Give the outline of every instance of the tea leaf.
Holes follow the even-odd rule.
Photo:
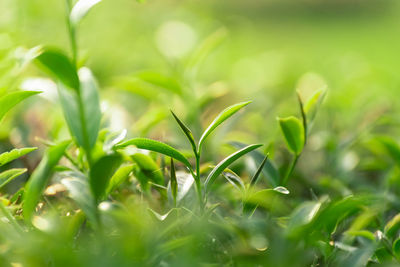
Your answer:
[[[8,152],[7,152],[0,154],[0,166],[4,165],[27,154],[37,149],[36,147],[30,147],[28,148],[14,149]]]
[[[82,210],[91,223],[95,226],[97,226],[98,218],[97,211],[96,202],[90,188],[87,177],[84,174],[76,172],[69,172],[65,174],[67,178],[62,179],[61,182],[67,189],[72,200],[73,199]]]
[[[72,25],[76,26],[87,14],[93,7],[94,6],[100,2],[102,1],[100,0],[79,0],[73,7],[70,14],[70,21]]]
[[[19,176],[26,172],[28,170],[25,168],[20,168],[16,169],[13,169],[7,170],[1,173],[0,174],[0,189],[2,188],[14,179]]]
[[[229,169],[225,169],[222,173],[222,174],[228,181],[230,183],[233,185],[242,192],[246,191],[245,190],[245,186],[242,180],[236,173]]]
[[[134,165],[126,165],[128,166],[123,166],[118,169],[111,178],[106,191],[106,195],[110,193],[116,189],[128,178],[131,173],[133,169]]]
[[[182,94],[182,89],[178,82],[172,77],[167,76],[160,73],[149,71],[145,71],[136,75],[138,78],[146,82],[156,86],[159,87],[163,88],[173,93],[180,95]]]
[[[27,222],[31,219],[33,213],[42,193],[51,177],[54,168],[63,155],[66,149],[70,143],[70,141],[64,141],[47,149],[46,153],[38,166],[32,174],[30,178],[25,187],[24,201],[23,206],[23,213],[24,217]]]
[[[0,98],[0,122],[8,111],[16,105],[25,99],[33,95],[35,95],[40,93],[42,92],[36,91],[18,91],[16,92],[12,92],[5,95]]]
[[[264,158],[264,159],[260,165],[256,172],[252,178],[250,182],[250,186],[254,186],[256,183],[258,179],[258,178],[262,171],[267,160],[269,155],[267,154]]]
[[[167,156],[171,157],[181,162],[190,169],[192,169],[190,164],[186,157],[182,155],[179,151],[172,147],[164,143],[157,141],[145,138],[136,138],[129,140],[115,146],[117,150],[118,149],[121,149],[131,145],[138,147],[136,148],[144,149],[160,153]]]
[[[107,155],[102,157],[94,163],[90,171],[90,176],[89,183],[95,199],[97,202],[101,201],[104,196],[110,180],[111,178],[122,162],[122,157],[118,154]]]
[[[258,144],[254,144],[246,147],[232,154],[223,160],[211,171],[206,180],[204,185],[207,191],[214,182],[217,177],[232,163],[244,155],[250,152],[251,151],[256,149],[262,146],[263,145]]]
[[[196,155],[197,151],[197,150],[195,142],[193,135],[191,131],[172,111],[171,112],[173,116],[184,133],[191,144],[193,150]]]
[[[295,154],[298,155],[300,154],[304,146],[304,129],[302,124],[298,118],[291,116],[290,117],[284,118],[278,118],[279,124],[281,129],[284,136],[284,138],[289,149],[291,151]]]
[[[396,233],[397,233],[400,228],[400,214],[396,214],[385,226],[385,232],[386,236],[390,238],[394,237]]]
[[[222,123],[233,115],[241,109],[251,103],[251,101],[247,101],[249,102],[243,102],[230,106],[222,111],[213,121],[204,132],[199,141],[198,148],[198,154],[200,154],[202,146],[206,138],[210,135],[212,131]]]
[[[400,259],[400,238],[397,238],[393,243],[392,250],[396,257]]]
[[[267,160],[262,170],[264,175],[265,176],[272,187],[275,187],[279,185],[280,178],[279,173],[277,169],[271,160]],[[249,155],[254,161],[257,166],[261,165],[265,158],[265,156],[260,152],[256,150],[253,151],[249,153]],[[236,148],[240,149],[245,147],[248,145],[239,142],[233,141],[235,142],[230,142],[229,144]]]
[[[317,90],[307,101],[304,105],[304,111],[307,116],[307,117],[311,123],[313,121],[315,117],[319,107],[321,104],[326,94],[326,88],[322,88],[324,89]]]
[[[42,52],[36,57],[36,61],[41,68],[54,78],[58,80],[62,83],[68,87],[78,91],[80,85],[78,76],[76,68],[67,56],[60,51],[56,49],[52,48],[44,48]]]
[[[78,144],[78,145],[82,147],[88,152],[92,149],[97,139],[100,126],[101,114],[98,92],[97,85],[93,76],[90,70],[86,68],[81,68],[79,72],[79,77],[81,81],[80,94],[67,89],[61,84],[59,84],[58,89],[61,104],[64,114],[65,119],[72,135]]]
[[[143,173],[145,174],[146,178],[157,184],[163,184],[164,178],[162,173],[159,167],[151,157],[141,153],[136,153],[130,156],[132,157],[132,158],[137,164]],[[141,182],[146,182],[147,184],[147,181],[143,181]]]

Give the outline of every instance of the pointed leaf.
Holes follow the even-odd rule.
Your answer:
[[[150,156],[140,153],[136,153],[132,155],[131,154],[132,159],[136,162],[142,172],[143,172],[145,180],[143,178],[141,181],[142,183],[147,184],[147,180],[151,180],[153,183],[162,185],[164,181],[164,178],[160,168],[156,163]]]
[[[206,138],[210,135],[212,131],[222,123],[233,115],[241,109],[251,103],[251,101],[247,101],[249,102],[242,102],[231,106],[223,110],[214,120],[208,127],[204,132],[200,139],[198,146],[198,152],[201,152],[201,149],[204,142]]]
[[[0,122],[8,111],[16,105],[25,99],[33,95],[39,94],[41,92],[37,91],[18,91],[16,92],[12,92],[5,95],[0,98]]]
[[[28,148],[14,149],[8,152],[7,152],[0,154],[0,166],[4,165],[27,154],[37,149],[36,147],[30,147]]]
[[[95,226],[97,225],[97,211],[96,202],[90,188],[87,177],[84,174],[76,172],[69,172],[64,174],[67,178],[62,179],[61,182],[67,189],[70,196],[82,210],[85,214],[89,221]]]
[[[68,87],[75,90],[79,90],[79,80],[76,68],[67,56],[60,51],[56,49],[50,48],[44,48],[42,52],[37,56],[36,61],[40,67],[54,78],[58,80]]]
[[[70,143],[70,141],[64,141],[47,149],[46,153],[38,166],[32,174],[30,178],[25,187],[26,188],[24,196],[23,211],[24,216],[26,221],[30,221],[33,213],[42,193],[51,177],[54,168],[63,155],[66,149]]]
[[[278,186],[280,179],[279,173],[277,169],[271,160],[267,160],[262,170],[264,175],[267,179],[271,186],[274,187]],[[256,150],[253,151],[249,153],[249,154],[257,166],[260,166],[266,157],[260,152]],[[248,145],[238,142],[231,142],[228,144],[230,144],[236,148],[240,149],[245,147]]]
[[[100,2],[102,1],[100,0],[79,0],[74,6],[71,11],[70,16],[70,21],[72,25],[76,26],[86,15],[93,7],[94,6]]]
[[[250,145],[232,154],[223,160],[216,166],[215,167],[208,176],[205,182],[205,186],[206,190],[207,191],[214,182],[217,177],[232,163],[244,155],[262,146],[261,144],[253,144],[255,145]]]
[[[119,168],[111,178],[110,181],[108,185],[107,192],[106,194],[108,194],[115,190],[116,189],[128,178],[131,173],[133,169],[134,165],[126,165],[128,166],[123,166]]]
[[[256,183],[258,179],[258,178],[262,171],[267,160],[269,155],[267,154],[264,158],[264,159],[260,165],[256,172],[252,178],[250,184],[250,186],[254,186]]]
[[[245,190],[245,186],[242,180],[236,173],[229,169],[225,169],[222,174],[228,181],[229,182],[238,189],[242,192],[246,191]]]
[[[400,228],[400,213],[396,215],[386,224],[385,228],[385,232],[386,236],[390,238],[394,237]]]
[[[67,89],[60,83],[58,87],[59,96],[65,119],[72,135],[76,140],[79,145],[89,151],[91,150],[96,142],[100,126],[101,114],[97,85],[95,80],[90,70],[86,68],[81,68],[79,72],[79,76],[81,83],[80,93],[75,92]]]
[[[302,124],[298,118],[291,116],[290,117],[284,118],[278,118],[279,124],[285,139],[287,145],[290,151],[297,155],[299,155],[301,152],[304,146],[304,129]]]
[[[17,177],[21,175],[27,171],[27,169],[25,168],[19,168],[17,169],[13,169],[7,170],[1,173],[0,174],[0,189]]]
[[[193,135],[191,131],[176,115],[171,111],[172,114],[175,119],[181,128],[184,133],[191,144],[193,150],[196,155],[197,151],[197,150],[195,142]]]
[[[322,88],[324,89],[317,90],[307,101],[304,106],[304,111],[307,116],[307,117],[311,123],[313,121],[315,117],[319,107],[321,104],[326,94],[326,88]]]
[[[190,164],[186,157],[182,155],[179,151],[172,147],[164,143],[157,141],[145,138],[135,138],[130,140],[129,140],[118,145],[116,145],[116,149],[121,149],[131,145],[138,147],[136,148],[144,149],[160,153],[167,156],[171,157],[181,162],[185,165],[190,169],[192,169]]]
[[[95,199],[97,202],[101,201],[105,194],[111,178],[122,162],[122,158],[120,154],[113,154],[107,155],[102,157],[94,163],[91,169],[90,174],[90,178],[89,183]]]

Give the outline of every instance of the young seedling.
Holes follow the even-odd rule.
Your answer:
[[[286,172],[281,182],[281,186],[286,186],[287,183],[307,142],[307,137],[309,132],[310,126],[313,123],[317,110],[325,95],[325,88],[316,91],[307,101],[304,105],[299,92],[297,92],[297,96],[300,109],[301,120],[293,116],[291,116],[284,118],[278,118],[279,125],[281,130],[284,137],[285,142],[289,150],[293,155],[293,159]]]
[[[124,142],[116,146],[115,149],[120,149],[132,145],[136,146],[138,148],[157,152],[179,161],[185,165],[195,180],[197,194],[199,203],[200,211],[203,212],[205,207],[205,201],[206,193],[208,193],[210,187],[218,176],[232,163],[244,155],[260,147],[262,145],[250,145],[241,149],[229,156],[218,164],[210,173],[203,184],[201,181],[200,168],[201,154],[203,145],[206,139],[219,125],[250,103],[251,102],[243,102],[231,106],[222,111],[205,130],[197,144],[190,129],[172,112],[173,116],[184,133],[191,145],[195,159],[195,167],[193,168],[189,161],[181,152],[170,146],[161,142],[143,138],[135,138]],[[206,191],[203,195],[203,187]]]

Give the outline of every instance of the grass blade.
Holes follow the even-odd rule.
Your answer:
[[[249,102],[243,102],[230,106],[222,111],[214,120],[208,127],[204,132],[200,139],[198,147],[198,154],[200,154],[202,146],[206,138],[210,135],[212,131],[226,120],[237,112],[244,107],[251,103],[251,101],[247,101]]]
[[[246,147],[232,154],[223,160],[216,166],[215,167],[208,176],[205,182],[205,189],[209,188],[214,182],[217,177],[232,163],[244,155],[262,146],[261,144],[254,144]]]

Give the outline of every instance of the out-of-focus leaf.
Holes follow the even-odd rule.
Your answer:
[[[395,162],[400,165],[400,146],[393,138],[386,136],[379,136],[374,138],[379,144],[383,146],[383,147],[394,161]]]
[[[201,150],[203,144],[206,138],[210,135],[212,131],[222,123],[233,115],[241,109],[251,103],[251,101],[247,101],[249,102],[243,102],[230,106],[225,109],[220,113],[218,115],[203,133],[199,141],[198,148],[198,155]]]
[[[68,87],[74,89],[75,91],[79,90],[80,85],[78,76],[76,68],[67,56],[60,51],[56,49],[52,48],[44,48],[40,54],[36,57],[36,61],[42,69]]]
[[[0,174],[0,189],[10,182],[15,178],[21,175],[27,171],[27,169],[23,168],[19,168],[17,169],[13,169],[7,170],[1,173]]]
[[[26,188],[24,196],[23,211],[24,218],[28,222],[30,221],[38,201],[42,193],[51,177],[54,168],[63,155],[66,149],[70,143],[70,141],[64,141],[47,149],[46,153],[38,166],[32,174],[25,188]]]
[[[178,82],[174,78],[170,77],[167,76],[160,73],[149,71],[143,71],[135,76],[142,80],[153,85],[163,88],[173,93],[180,95],[182,94],[182,90]]]
[[[107,194],[109,194],[110,193],[119,187],[129,176],[133,169],[134,165],[126,165],[128,166],[123,166],[119,168],[111,178],[109,184],[108,183]]]
[[[262,145],[258,144],[254,144],[246,147],[232,154],[223,160],[211,171],[206,180],[204,185],[206,190],[207,191],[214,182],[217,177],[232,163],[244,155],[262,146]]]
[[[311,122],[313,121],[320,106],[326,94],[326,88],[322,88],[322,89],[317,90],[307,101],[304,105],[304,111],[307,117],[307,119]]]
[[[195,68],[201,64],[201,63],[210,53],[213,50],[226,38],[227,34],[227,30],[225,28],[221,28],[216,31],[207,37],[199,46],[190,58],[187,64],[187,69],[191,69]]]
[[[164,143],[157,141],[145,138],[135,138],[124,142],[116,146],[116,149],[121,149],[131,145],[138,147],[136,148],[144,149],[160,153],[167,156],[171,157],[181,162],[186,165],[189,169],[192,169],[190,164],[186,157],[182,155],[179,151],[172,147]]]
[[[162,185],[164,180],[160,167],[157,165],[151,157],[141,153],[136,153],[130,156],[132,157],[132,158],[137,164],[141,170],[146,176],[146,178],[150,179],[154,183]]]
[[[72,135],[76,140],[79,145],[89,152],[96,142],[100,126],[101,114],[98,91],[96,82],[90,70],[86,68],[81,68],[79,71],[79,77],[81,82],[80,93],[68,90],[60,84],[58,88],[61,105],[63,109],[65,119]]]
[[[308,201],[310,202],[305,202],[296,208],[294,212],[291,214],[288,225],[288,231],[291,232],[295,231],[299,228],[306,225],[312,221],[315,217],[321,206],[321,202],[313,201]]]
[[[94,6],[100,2],[102,1],[100,0],[79,0],[73,7],[70,14],[70,21],[72,25],[76,26],[86,15],[93,7]]]
[[[191,144],[193,150],[196,155],[197,151],[197,150],[195,142],[193,135],[191,131],[172,111],[171,112],[173,116],[184,133]]]
[[[28,148],[14,149],[8,152],[7,152],[0,154],[0,166],[4,165],[29,153],[37,149],[36,147],[30,147]]]
[[[271,160],[267,160],[262,170],[264,175],[267,179],[271,186],[274,187],[278,186],[280,180],[279,173],[277,169]],[[253,151],[249,153],[250,156],[254,161],[257,166],[261,165],[265,158],[265,156],[260,152],[256,150]],[[241,149],[247,146],[248,145],[238,142],[237,143],[236,141],[228,143],[235,147],[239,149]]]
[[[0,122],[8,111],[16,105],[25,99],[33,95],[35,95],[40,93],[42,92],[36,91],[18,91],[16,92],[12,92],[5,95],[0,98]]]
[[[298,118],[291,116],[290,117],[284,118],[278,118],[279,124],[285,139],[287,145],[290,151],[297,155],[299,155],[301,152],[303,148],[304,144],[304,129],[302,124]]]
[[[225,169],[222,173],[222,174],[227,180],[229,182],[242,192],[246,191],[245,190],[245,186],[242,180],[236,173],[229,169]]]
[[[70,172],[65,174],[67,178],[62,179],[61,183],[66,187],[68,191],[70,196],[83,211],[91,223],[96,226],[98,221],[96,201],[91,191],[89,186],[88,179],[84,174],[76,172]]]
[[[101,201],[104,196],[110,180],[111,178],[122,162],[122,157],[118,154],[107,155],[102,157],[94,163],[91,169],[89,183],[95,199],[97,202]]]
[[[375,240],[375,236],[372,232],[365,230],[359,230],[355,231],[351,230],[353,231],[347,231],[346,233],[353,236],[358,236],[363,237],[372,241]]]
[[[249,209],[249,204],[256,206],[254,207],[260,206],[268,209],[273,208],[278,204],[274,201],[276,198],[276,196],[289,194],[289,191],[284,187],[275,187],[277,188],[269,189],[265,189],[255,192],[251,192],[249,196],[244,200],[245,202],[245,209]]]
[[[385,229],[384,230],[387,237],[390,238],[394,237],[396,233],[397,233],[400,228],[400,213],[395,216],[385,225]]]
[[[393,243],[392,250],[394,255],[399,259],[400,259],[400,238],[396,239]]]

